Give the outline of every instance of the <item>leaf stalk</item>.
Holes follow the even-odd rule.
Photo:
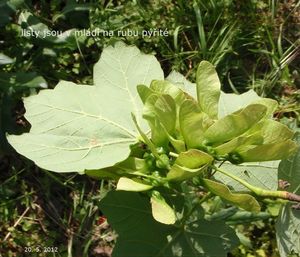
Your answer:
[[[290,192],[284,191],[280,191],[266,190],[252,185],[240,178],[234,175],[215,166],[212,166],[212,168],[221,173],[233,179],[243,185],[251,191],[258,196],[262,197],[271,198],[278,198],[287,200],[291,201],[300,202],[300,196],[296,194]]]

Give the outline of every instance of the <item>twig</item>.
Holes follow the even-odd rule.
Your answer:
[[[278,191],[266,190],[252,185],[242,179],[215,166],[213,166],[214,169],[219,172],[231,178],[240,183],[257,195],[263,197],[271,197],[285,199],[291,201],[300,202],[300,196],[296,194],[290,192],[284,191]]]

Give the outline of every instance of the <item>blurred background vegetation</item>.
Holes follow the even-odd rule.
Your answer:
[[[50,173],[37,167],[31,162],[15,153],[8,144],[5,138],[6,133],[21,133],[28,130],[30,126],[23,117],[24,112],[21,97],[35,93],[44,88],[53,88],[59,80],[67,80],[83,84],[92,84],[93,65],[99,58],[103,47],[119,40],[136,45],[144,52],[155,54],[159,60],[166,75],[176,69],[193,82],[197,65],[203,59],[212,62],[216,67],[221,79],[223,90],[227,92],[243,93],[252,87],[259,95],[275,98],[280,104],[276,117],[294,129],[299,129],[300,71],[300,1],[256,0],[243,1],[235,0],[199,0],[191,1],[151,0],[143,1],[139,0],[57,1],[0,0],[0,256],[66,256],[70,257],[99,256],[110,256],[116,236],[107,224],[98,207],[99,201],[110,188],[115,186],[109,182],[93,180],[85,176]],[[273,225],[275,219],[269,218],[264,222],[254,222],[237,227],[244,243],[229,256],[265,257],[278,256]],[[89,36],[84,33],[78,35],[74,31],[142,31],[155,29],[168,30],[168,36],[126,36],[122,37],[101,35]],[[58,253],[24,253],[25,247],[36,247],[53,246],[58,248]],[[54,31],[60,33],[47,36],[25,36],[24,30],[46,34]]]

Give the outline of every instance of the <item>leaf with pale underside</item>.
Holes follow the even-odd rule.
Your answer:
[[[283,207],[280,211],[276,225],[276,233],[278,248],[281,257],[286,257],[299,256],[300,252],[300,214],[299,210],[294,210],[291,208],[291,204],[287,204],[287,205]],[[297,255],[290,255],[293,253],[297,253]]]
[[[219,102],[218,115],[219,119],[240,109],[244,108],[248,105],[253,104],[261,104],[267,106],[266,117],[272,117],[272,113],[277,109],[278,105],[277,101],[267,98],[262,98],[256,94],[256,92],[252,90],[251,90],[239,95],[231,93],[227,93],[221,92]]]
[[[299,146],[297,151],[296,151],[294,155],[289,158],[289,159],[281,161],[278,170],[278,178],[279,180],[283,180],[289,182],[289,184],[288,191],[293,193],[300,194],[300,148]],[[300,145],[300,133],[296,133],[295,138],[298,146]]]
[[[242,179],[252,185],[258,187],[268,190],[277,190],[278,185],[277,172],[279,161],[271,161],[269,162],[245,163],[239,165],[235,165],[230,163],[225,162],[221,167],[224,170],[231,173],[236,176]],[[228,186],[235,191],[250,191],[238,182],[216,171],[214,178],[220,181]]]
[[[86,170],[93,170],[111,166],[127,158],[130,152],[129,146],[137,141],[138,134],[131,118],[131,113],[140,114],[142,104],[138,97],[136,90],[136,85],[141,84],[149,85],[153,79],[163,79],[163,73],[159,64],[154,56],[141,54],[137,47],[128,47],[122,44],[118,44],[114,47],[109,47],[104,50],[99,61],[94,68],[94,86],[75,85],[69,82],[60,82],[54,90],[42,90],[38,95],[29,97],[24,100],[26,111],[25,117],[32,125],[30,132],[17,136],[8,136],[9,143],[21,154],[32,160],[39,166],[46,169],[59,172],[69,172],[73,171],[82,172]],[[141,126],[145,129],[145,122]]]

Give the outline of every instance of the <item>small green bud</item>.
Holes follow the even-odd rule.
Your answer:
[[[158,160],[156,160],[156,165],[158,168],[165,169],[169,169],[170,165],[168,156],[166,154],[162,154],[161,156],[160,154],[160,159]]]
[[[216,152],[213,147],[209,146],[206,147],[206,152],[210,154],[211,155],[215,155],[216,153]]]
[[[146,164],[148,168],[155,166],[154,165],[154,163],[152,159],[146,159]]]
[[[161,175],[160,175],[159,171],[154,171],[153,173],[152,171],[152,176],[158,179],[151,179],[151,184],[154,186],[159,186],[162,184],[158,181],[161,179]]]

